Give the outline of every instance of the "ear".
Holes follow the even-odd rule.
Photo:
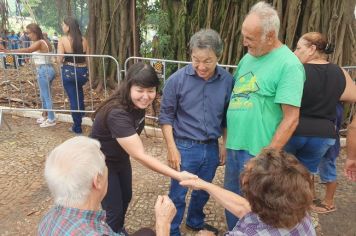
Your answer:
[[[92,187],[97,190],[102,188],[103,184],[102,185],[103,181],[103,176],[98,173],[99,174],[97,174],[94,176],[92,185],[93,185]]]
[[[316,51],[316,45],[311,45],[309,48],[309,54],[310,56],[314,54]]]
[[[276,38],[275,31],[271,31],[266,34],[266,39],[269,44],[273,44],[274,42],[275,36]]]

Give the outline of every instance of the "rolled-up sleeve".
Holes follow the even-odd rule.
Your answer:
[[[161,100],[160,109],[159,121],[160,125],[167,124],[173,125],[174,120],[176,115],[177,105],[177,95],[176,90],[177,92],[176,84],[176,80],[173,78],[169,78],[171,79],[168,79],[163,90],[163,96]]]

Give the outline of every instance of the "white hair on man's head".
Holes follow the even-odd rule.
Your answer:
[[[265,37],[268,32],[274,31],[277,38],[278,38],[278,35],[280,27],[280,20],[278,14],[278,13],[270,4],[263,1],[261,1],[253,5],[248,14],[255,14],[259,17],[261,21],[261,25],[263,32],[263,37]]]
[[[55,203],[67,207],[73,207],[84,203],[87,199],[91,190],[94,177],[98,174],[104,174],[105,168],[105,157],[100,150],[100,143],[96,140],[82,136],[78,136],[68,140],[56,147],[49,155],[46,160],[45,169],[45,178],[51,193],[54,198]]]

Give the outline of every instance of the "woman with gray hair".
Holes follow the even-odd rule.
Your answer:
[[[211,29],[202,29],[191,37],[189,45],[192,63],[180,69],[170,76],[164,88],[159,120],[167,145],[168,153],[167,157],[169,165],[176,170],[186,170],[209,182],[214,178],[217,167],[224,164],[226,152],[224,146],[219,151],[218,138],[223,135],[223,144],[225,139],[225,116],[230,97],[232,86],[232,75],[218,65],[218,61],[221,56],[223,49],[222,41],[218,33]],[[192,193],[186,221],[186,227],[192,230],[208,229],[218,233],[217,229],[205,223],[203,209],[210,196],[205,191],[193,191]],[[172,179],[169,194],[177,209],[177,213],[171,225],[171,235],[180,235],[179,227],[183,218],[185,209],[185,200],[187,189],[179,185],[178,181]]]

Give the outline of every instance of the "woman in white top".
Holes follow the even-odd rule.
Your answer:
[[[36,66],[37,74],[37,79],[40,91],[40,96],[42,104],[42,109],[48,109],[48,111],[43,113],[41,118],[37,119],[37,123],[40,123],[40,128],[49,127],[55,125],[55,116],[53,111],[51,111],[52,107],[51,89],[51,85],[55,77],[55,71],[49,57],[41,55],[36,55],[36,53],[49,53],[52,49],[50,43],[44,39],[41,28],[35,23],[32,23],[26,26],[26,32],[32,42],[31,47],[12,50],[3,50],[6,52],[35,53],[32,57],[34,62]],[[49,115],[46,118],[46,112]]]

